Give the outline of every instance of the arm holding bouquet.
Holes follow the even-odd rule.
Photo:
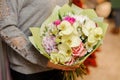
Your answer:
[[[18,20],[19,15],[18,14],[20,13],[17,13],[21,11],[17,10],[17,8],[19,8],[14,6],[17,5],[23,4],[24,3],[18,1],[20,3],[18,4],[17,1],[17,0],[12,0],[14,1],[8,0],[7,2],[7,0],[3,3],[5,6],[3,10],[3,13],[5,10],[5,14],[2,14],[1,20],[0,23],[1,21],[0,31],[0,35],[4,42],[6,43],[20,55],[24,58],[33,63],[36,64],[42,65],[40,60],[40,62],[36,61],[38,60],[33,60],[33,62],[30,58],[33,56],[31,55],[31,57],[27,57],[25,56],[30,56],[29,54],[35,54],[36,52],[36,51],[34,52],[30,47],[31,45],[29,44],[31,44],[27,37],[27,36],[20,28],[19,29],[17,24],[19,23]],[[41,61],[45,63],[46,62],[47,64],[48,60],[46,59],[45,61]],[[49,65],[50,67],[50,62]],[[15,4],[12,4],[13,3]]]
[[[79,68],[79,65],[71,66],[64,66],[58,65],[53,63],[48,60],[47,65],[47,67],[54,69],[65,70],[76,70],[74,69]],[[14,47],[16,46],[17,49],[21,49],[25,46],[22,46],[26,44],[26,40],[22,37],[15,37],[17,38],[13,38],[12,37],[11,42]],[[39,64],[38,62],[37,64]]]

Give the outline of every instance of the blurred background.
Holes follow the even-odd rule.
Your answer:
[[[120,80],[120,16],[119,18],[120,14],[120,5],[118,7],[117,4],[120,4],[120,1],[120,0],[86,0],[81,0],[81,3],[80,1],[78,5],[77,2],[78,4],[78,0],[74,0],[74,3],[83,8],[91,8],[95,10],[98,16],[104,17],[105,18],[105,22],[109,24],[108,26],[108,30],[107,31],[104,39],[103,44],[94,54],[93,53],[91,58],[90,56],[88,60],[86,60],[87,63],[88,73],[85,77],[84,75],[84,79],[78,78],[78,80]],[[116,11],[116,10],[119,11],[118,15]],[[117,16],[117,20],[116,22],[116,18]],[[115,1],[117,2],[115,4]],[[114,1],[114,4],[113,2],[113,1]],[[115,5],[115,8],[114,6]]]

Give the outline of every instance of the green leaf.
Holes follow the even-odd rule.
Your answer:
[[[84,9],[80,14],[87,16],[91,19],[93,20],[98,17],[96,13],[93,9]]]
[[[36,49],[37,49],[37,48],[34,41],[33,36],[29,36],[29,39],[30,41]]]
[[[31,31],[33,36],[31,37],[29,37],[29,38],[32,43],[39,51],[39,52],[48,58],[49,58],[51,57],[47,54],[42,45],[42,37],[40,35],[40,28],[34,27],[29,29],[31,30],[29,31]]]
[[[73,4],[72,5],[71,7],[74,13],[74,14],[79,15],[83,10],[83,9]]]
[[[59,9],[60,16],[64,16],[68,13],[70,12],[71,14],[73,12],[72,8],[67,4],[66,4],[62,7],[61,7],[60,11]]]
[[[103,22],[104,18],[102,17],[97,17],[93,19],[93,21],[98,22]]]

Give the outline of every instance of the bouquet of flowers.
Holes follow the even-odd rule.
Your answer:
[[[48,18],[49,19],[45,20],[41,26],[42,27],[34,27],[30,28],[31,32],[32,32],[32,36],[29,37],[29,38],[31,42],[39,52],[48,58],[49,58],[52,63],[62,65],[70,66],[78,64],[81,65],[88,57],[90,55],[102,44],[103,38],[105,34],[107,28],[107,24],[103,22],[103,18],[97,16],[94,10],[92,9],[82,9],[78,7],[73,4],[70,6],[67,4],[63,5],[65,6],[59,7],[61,6],[56,6],[52,13]],[[71,77],[77,75],[77,77],[79,72],[80,74],[81,69],[78,70],[70,72],[70,76],[69,74],[67,74],[68,80],[74,80],[74,77]]]

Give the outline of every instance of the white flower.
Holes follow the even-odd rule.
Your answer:
[[[85,46],[88,52],[90,52],[94,49],[92,48],[97,44],[95,43],[91,43],[87,42],[86,41]]]
[[[59,52],[57,53],[52,53],[50,54],[51,60],[52,62],[56,64],[60,63],[61,64],[65,64],[65,62],[67,62],[71,60],[72,51],[70,47],[66,44],[59,44],[58,47]]]
[[[97,40],[101,40],[102,36],[103,38],[102,34],[103,36],[103,31],[101,27],[97,27],[96,29],[95,27],[94,34],[95,32],[95,37]]]
[[[72,33],[74,29],[72,25],[67,21],[63,21],[59,24],[61,25],[58,25],[58,29],[60,30],[59,34],[60,33],[59,35],[68,35]]]
[[[86,19],[88,19],[88,17],[87,16],[79,15],[72,15],[72,18],[73,16],[76,20],[77,21],[81,24],[83,24]]]
[[[65,43],[71,47],[74,47],[79,46],[79,43],[82,42],[80,38],[79,37],[79,36],[73,34],[66,36],[62,36],[61,42]]]
[[[85,35],[88,36],[91,32],[92,34],[92,30],[93,32],[96,27],[95,21],[94,23],[92,20],[88,19],[88,21],[87,19],[85,23],[82,27],[82,30]]]
[[[76,22],[74,22],[73,26],[74,28],[73,33],[76,35],[81,36],[81,31],[77,29],[81,27],[81,26],[77,20]]]

